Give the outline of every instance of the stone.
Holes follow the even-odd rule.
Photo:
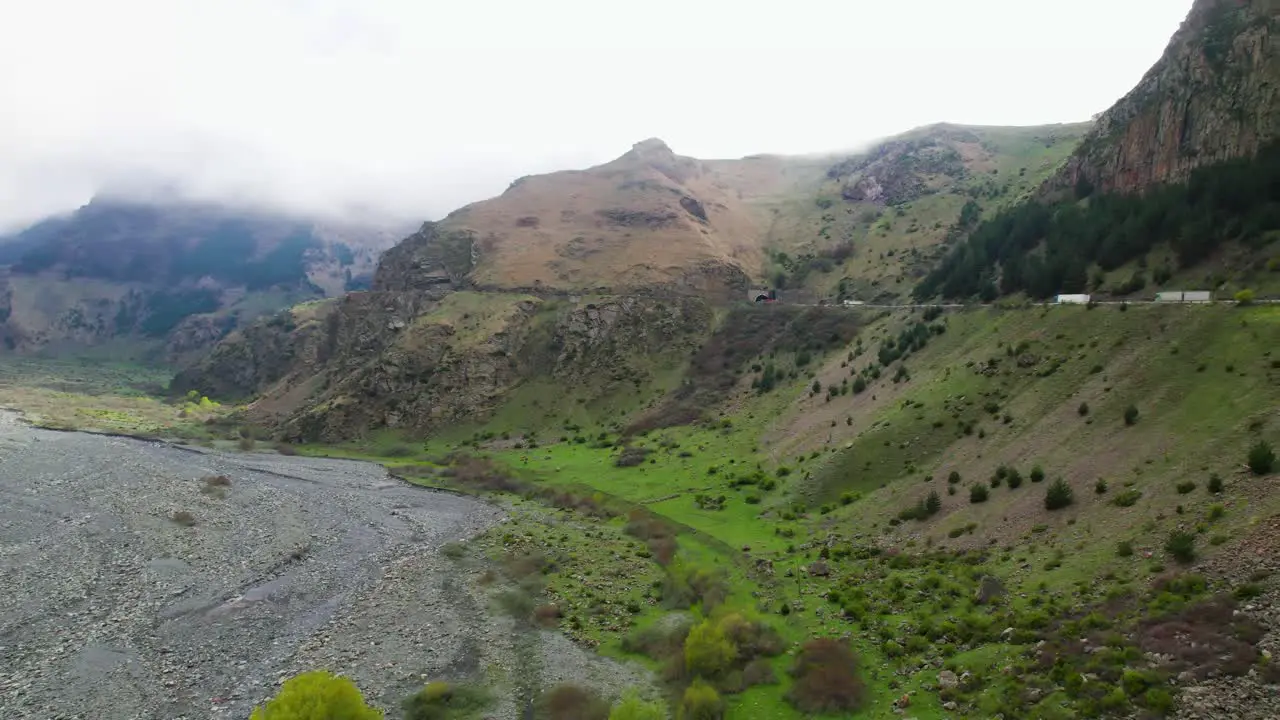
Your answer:
[[[985,604],[990,602],[994,599],[1005,595],[1007,591],[1002,581],[993,576],[988,575],[982,577],[978,588],[975,594],[975,600],[980,604]]]
[[[948,670],[944,670],[939,673],[938,680],[939,687],[943,689],[950,689],[958,687],[959,683],[959,677],[952,671]]]

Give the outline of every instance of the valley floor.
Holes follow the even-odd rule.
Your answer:
[[[136,440],[34,429],[3,412],[0,421],[0,698],[6,718],[243,718],[285,678],[307,669],[331,668],[353,677],[370,700],[394,713],[403,699],[434,678],[486,673],[497,695],[492,716],[515,719],[527,703],[513,678],[542,672],[542,655],[555,657],[553,675],[603,676],[621,684],[636,674],[549,633],[523,632],[488,606],[487,591],[473,582],[480,571],[440,555],[440,548],[503,521],[501,510],[468,498],[411,488],[372,464],[265,454],[230,455]]]

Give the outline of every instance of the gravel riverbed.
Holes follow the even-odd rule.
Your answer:
[[[8,720],[70,718],[244,718],[290,674],[321,666],[351,675],[370,700],[391,709],[429,677],[451,677],[474,671],[487,658],[495,629],[482,600],[438,550],[444,543],[469,537],[502,520],[502,511],[476,500],[408,486],[373,464],[264,454],[228,454],[136,440],[33,429],[0,410],[0,715]],[[219,474],[232,480],[229,488],[208,487],[202,479]]]

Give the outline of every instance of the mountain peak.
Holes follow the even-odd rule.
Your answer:
[[[661,138],[652,137],[633,144],[632,149],[633,152],[642,153],[663,152],[662,153],[674,154],[670,148]]]

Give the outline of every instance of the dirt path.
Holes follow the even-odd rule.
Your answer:
[[[501,519],[500,511],[479,501],[407,487],[372,464],[306,458],[197,452],[156,443],[32,429],[0,411],[0,624],[0,707],[5,718],[242,718],[285,677],[303,668],[328,667],[352,675],[370,698],[390,709],[428,677],[451,677],[472,668],[490,625],[449,562],[435,551],[446,542],[471,536]],[[201,479],[214,474],[231,478],[230,488],[207,487]]]

